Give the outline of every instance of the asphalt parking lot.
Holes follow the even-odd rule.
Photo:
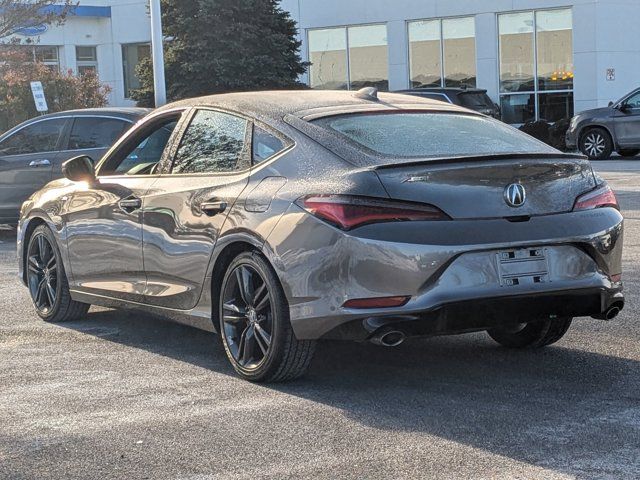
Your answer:
[[[614,185],[626,216],[625,269],[627,308],[613,323],[580,318],[561,342],[542,351],[511,351],[500,348],[484,334],[410,341],[393,350],[366,344],[322,343],[308,377],[293,383],[273,386],[255,385],[236,379],[215,336],[138,313],[93,308],[84,322],[47,326],[33,314],[27,292],[16,278],[13,232],[0,232],[0,478],[138,478],[161,479],[311,478],[628,479],[640,477],[640,307],[637,294],[640,280],[640,161],[597,162],[596,169]]]

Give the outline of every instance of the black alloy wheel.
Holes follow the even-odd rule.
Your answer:
[[[233,270],[225,286],[222,308],[222,319],[226,343],[234,359],[243,369],[254,370],[262,363],[267,355],[272,344],[273,320],[273,312],[271,306],[271,297],[268,286],[257,270],[249,265],[240,265]]]
[[[25,268],[26,272],[26,279],[30,294],[37,313],[43,320],[52,323],[77,320],[83,318],[90,308],[89,304],[78,302],[72,299],[67,278],[54,235],[47,226],[42,225],[37,227],[29,238],[26,250]]]
[[[56,305],[59,295],[59,288],[60,284],[59,277],[58,259],[55,251],[49,240],[43,232],[37,232],[33,236],[29,245],[27,260],[27,273],[28,285],[33,302],[39,314],[46,316],[50,315]]]
[[[238,255],[227,268],[220,287],[218,311],[218,328],[226,354],[235,371],[244,379],[256,382],[274,382],[290,380],[300,377],[307,371],[313,357],[316,342],[312,340],[298,340],[293,331],[289,316],[289,308],[283,289],[275,272],[266,259],[257,252],[245,252]]]

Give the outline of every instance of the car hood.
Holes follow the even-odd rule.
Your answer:
[[[598,118],[607,117],[611,116],[613,108],[609,107],[605,107],[599,108],[583,111],[576,116],[580,119],[593,118]]]

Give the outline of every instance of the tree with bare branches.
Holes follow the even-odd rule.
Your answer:
[[[13,34],[21,28],[43,24],[47,25],[52,24],[58,24],[62,23],[70,12],[77,4],[69,0],[0,0],[0,43],[5,42]]]

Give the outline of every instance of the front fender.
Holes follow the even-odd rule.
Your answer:
[[[68,276],[70,271],[68,258],[64,236],[63,228],[63,224],[60,218],[52,218],[47,211],[37,208],[33,208],[26,202],[23,206],[17,230],[17,239],[16,244],[18,268],[18,276],[22,283],[26,285],[26,253],[29,239],[34,230],[40,225],[45,225],[50,229],[54,236],[59,250],[61,254],[63,265]]]

